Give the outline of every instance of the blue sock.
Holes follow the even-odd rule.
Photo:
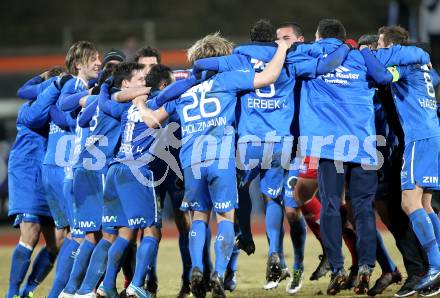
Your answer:
[[[285,229],[284,231],[284,225],[281,225],[280,237],[279,242],[279,250],[280,264],[281,268],[287,268],[286,262],[285,261],[284,248],[283,244],[284,238]]]
[[[133,279],[131,283],[137,287],[144,287],[146,277],[148,272],[154,264],[154,260],[158,250],[158,241],[155,237],[149,236],[144,236],[137,250],[136,259],[136,266],[134,275]]]
[[[9,286],[7,294],[6,293],[6,298],[11,298],[15,295],[19,295],[19,288],[26,274],[29,267],[33,250],[26,247],[20,243],[15,247],[11,259],[11,268],[9,282]]]
[[[438,245],[440,245],[440,221],[438,216],[436,213],[432,212],[433,213],[429,213],[428,215],[431,220],[434,230],[434,232],[436,239]]]
[[[437,269],[440,269],[440,254],[438,245],[435,236],[433,226],[429,217],[424,209],[420,208],[411,213],[409,216],[414,231],[417,237],[425,251],[428,257],[429,265]]]
[[[232,271],[237,271],[238,267],[238,260],[240,252],[240,249],[234,245],[232,253],[228,264],[228,268]]]
[[[77,250],[80,244],[74,240],[69,239],[65,238],[64,242],[59,254],[57,262],[55,271],[55,275],[51,290],[48,295],[48,298],[57,298],[64,288],[69,278],[73,265]]]
[[[205,244],[203,250],[203,260],[204,270],[208,273],[212,272],[213,268],[213,266],[211,256],[211,245],[212,235],[211,231],[210,226],[209,224],[206,224],[206,233]],[[207,275],[210,276],[210,275],[211,274]]]
[[[290,235],[292,242],[294,253],[294,260],[293,269],[295,270],[304,269],[304,252],[307,230],[306,221],[302,215],[298,221],[294,221],[290,226]]]
[[[91,256],[95,247],[95,244],[86,239],[80,244],[80,245],[76,256],[68,282],[66,286],[63,291],[69,294],[75,294],[82,282],[87,270]]]
[[[153,259],[151,263],[151,268],[147,273],[147,277],[145,278],[149,281],[156,280],[157,282],[157,259],[158,255],[157,250],[153,257]]]
[[[186,282],[190,282],[191,262],[191,257],[189,251],[189,242],[188,233],[183,233],[179,235],[179,249],[181,257],[183,267],[182,276],[182,280]]]
[[[266,205],[265,220],[266,228],[266,232],[269,242],[269,256],[274,253],[280,253],[280,242],[281,230],[283,215],[283,210],[281,205],[277,202],[273,200],[269,200]]]
[[[27,297],[29,293],[34,291],[39,284],[43,281],[50,272],[53,267],[55,260],[56,256],[51,255],[44,246],[39,252],[36,257],[33,263],[32,270],[29,276],[28,275],[27,281],[22,290],[21,296]]]
[[[104,288],[109,289],[116,289],[116,279],[117,275],[121,268],[125,250],[129,244],[129,241],[121,237],[117,237],[116,241],[113,244],[110,248],[108,252],[108,259],[105,277],[104,276],[103,284]]]
[[[206,237],[206,228],[207,224],[203,221],[199,220],[195,220],[192,224],[189,234],[189,248],[192,264],[192,268],[198,267],[201,272],[204,269],[203,264],[204,249]]]
[[[397,268],[395,264],[389,255],[379,231],[377,229],[376,231],[377,237],[376,256],[377,261],[381,267],[382,273],[390,273],[394,272]]]
[[[234,226],[233,222],[226,220],[222,220],[218,225],[218,229],[216,239],[214,244],[215,256],[215,270],[219,275],[223,277],[230,259],[231,254],[234,246],[234,241],[235,237]]]
[[[96,246],[92,254],[87,271],[81,286],[77,293],[82,295],[87,294],[92,292],[97,285],[104,273],[107,265],[108,252],[111,246],[111,243],[105,239],[101,239]]]

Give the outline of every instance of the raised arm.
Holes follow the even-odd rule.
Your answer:
[[[129,88],[118,92],[113,96],[113,99],[117,102],[126,102],[130,101],[139,96],[149,94],[151,88],[149,87],[137,87],[133,88]]]
[[[76,126],[75,125],[75,120],[66,113],[61,111],[58,106],[54,105],[53,104],[50,108],[49,114],[51,119],[53,123],[60,127],[62,129],[68,131],[72,130],[72,127]]]
[[[36,100],[29,103],[27,107],[22,110],[21,118],[23,123],[27,126],[33,128],[39,128],[43,126],[48,122],[50,106],[54,105],[59,97],[60,91],[57,87],[53,81],[52,84],[41,92],[38,95]]]
[[[84,103],[86,99],[89,94],[89,90],[84,90],[86,91],[79,92],[72,94],[68,94],[61,96],[59,102],[59,106],[62,111],[68,112],[73,111],[84,105]]]
[[[150,109],[147,105],[145,101],[146,97],[144,96],[139,96],[133,100],[133,104],[137,107],[140,112],[142,119],[147,126],[151,128],[157,128],[161,124],[168,119],[169,115],[165,109],[164,107],[160,107],[159,109],[155,110]]]
[[[374,56],[369,48],[366,47],[360,51],[365,61],[365,64],[367,68],[367,72],[373,79],[377,84],[381,85],[385,85],[394,81],[398,81],[398,72],[394,69],[393,73],[388,69]]]
[[[269,85],[275,82],[278,78],[281,72],[286,56],[286,52],[289,48],[289,44],[284,40],[280,40],[276,42],[278,43],[278,48],[275,54],[272,59],[267,65],[262,72],[255,74],[254,81],[254,88],[256,89],[264,87]]]
[[[98,96],[98,103],[99,107],[102,111],[108,115],[112,116],[113,118],[120,119],[122,112],[122,103],[118,103],[112,100],[109,93],[109,86],[107,82],[106,82],[102,84],[99,95]]]
[[[45,89],[54,81],[58,78],[56,77],[52,77],[46,80],[44,80],[44,78],[40,75],[34,77],[28,81],[21,87],[18,89],[17,94],[18,97],[24,99],[30,100],[35,99],[38,95],[40,93]]]
[[[228,71],[238,70],[242,70],[250,68],[253,68],[249,61],[249,59],[247,56],[239,54],[232,54],[227,56],[215,57],[211,57],[198,60],[194,62],[193,68],[193,72],[196,73],[204,70],[209,71],[223,72]]]
[[[418,47],[414,46],[406,46],[396,45],[389,48],[385,48],[377,50],[372,52],[381,63],[387,67],[390,66],[402,65],[421,64],[426,64],[430,63],[430,59],[429,54],[422,49]]]
[[[96,113],[96,110],[98,106],[98,98],[96,97],[92,102],[88,104],[84,110],[82,112],[78,119],[78,125],[83,128],[88,127],[89,127],[89,124],[93,117]]]

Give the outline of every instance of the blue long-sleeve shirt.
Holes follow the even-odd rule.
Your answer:
[[[40,93],[54,81],[58,78],[56,77],[52,77],[46,80],[39,76],[35,76],[28,81],[21,87],[19,88],[17,92],[17,96],[22,99],[30,100],[35,99],[38,95]]]

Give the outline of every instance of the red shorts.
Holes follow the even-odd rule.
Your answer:
[[[317,172],[319,161],[319,159],[315,157],[310,157],[306,156],[304,160],[300,167],[299,172],[299,177],[304,178],[313,179],[317,179]]]

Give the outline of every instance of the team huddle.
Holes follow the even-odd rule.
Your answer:
[[[376,225],[375,210],[392,234],[403,257],[407,278],[395,297],[414,295],[433,296],[440,293],[440,220],[431,206],[432,192],[439,191],[440,151],[439,113],[434,88],[440,81],[430,62],[429,50],[422,43],[409,43],[407,30],[397,26],[381,27],[376,35],[363,35],[358,42],[347,40],[343,23],[334,19],[323,19],[318,23],[315,43],[305,43],[301,26],[295,23],[285,23],[276,28],[267,20],[260,20],[251,27],[249,43],[235,46],[217,33],[208,35],[194,43],[186,52],[191,69],[174,71],[162,64],[158,50],[149,46],[139,49],[134,61],[127,61],[123,52],[113,49],[105,54],[102,62],[94,44],[87,41],[75,42],[66,53],[65,67],[55,67],[28,81],[17,92],[24,101],[17,116],[17,137],[9,158],[9,213],[22,235],[12,255],[7,297],[31,297],[56,263],[54,279],[48,297],[156,297],[160,283],[157,278],[157,260],[161,231],[161,210],[166,197],[172,203],[182,265],[181,286],[176,297],[205,297],[208,291],[215,297],[223,297],[237,288],[238,257],[241,249],[249,255],[255,252],[251,223],[250,183],[257,183],[259,194],[264,203],[266,234],[269,246],[264,290],[271,290],[287,279],[286,292],[289,296],[300,292],[304,279],[304,255],[307,225],[321,245],[320,263],[309,279],[318,280],[330,272],[327,294],[334,295],[343,290],[374,296],[402,280],[402,275],[387,251]],[[294,260],[290,271],[283,253],[284,215],[287,219],[294,253]],[[32,254],[42,233],[46,244],[38,253],[26,280]],[[218,224],[213,247],[215,259],[211,261],[210,215]],[[350,252],[351,264],[348,274],[344,268],[342,239]],[[383,273],[373,284],[369,281],[377,260]],[[115,282],[121,269],[125,279],[124,289],[119,293]]]

